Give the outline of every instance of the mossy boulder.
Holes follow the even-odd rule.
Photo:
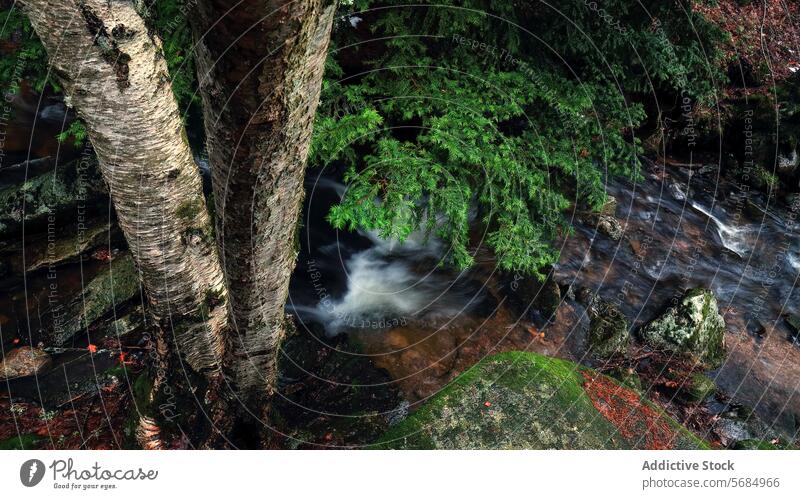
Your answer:
[[[638,393],[595,371],[567,361],[525,352],[509,352],[486,358],[448,385],[407,418],[390,429],[374,446],[380,448],[423,449],[612,449],[669,448],[690,449],[707,448],[707,444],[695,436]]]
[[[643,391],[643,384],[641,378],[635,370],[631,368],[616,368],[606,374],[618,381],[622,385],[637,391],[639,392]]]
[[[681,391],[682,397],[691,402],[702,402],[716,392],[716,384],[711,378],[701,373],[695,373],[688,378],[687,382]]]
[[[76,162],[65,165],[57,165],[53,171],[48,171],[29,179],[22,184],[10,186],[0,191],[0,237],[16,235],[15,231],[24,224],[28,227],[35,228],[50,222],[49,217],[68,213],[74,218],[72,211],[80,201],[83,205],[81,209],[85,210],[88,206],[106,198],[105,188],[93,162]]]
[[[639,334],[642,340],[652,348],[669,352],[693,359],[703,365],[711,368],[719,366],[725,357],[724,341],[725,323],[718,310],[717,300],[711,291],[699,288],[688,291],[676,306],[671,308],[660,317],[641,328]]]
[[[82,292],[62,309],[44,315],[50,319],[43,327],[41,339],[49,345],[56,346],[64,344],[78,332],[86,328],[95,321],[136,295],[139,291],[139,277],[132,258],[128,253],[118,257],[111,261],[109,265],[84,286]]]
[[[628,345],[630,340],[629,329],[629,324],[625,316],[616,306],[596,297],[589,306],[587,310],[590,320],[590,328],[588,336],[588,347],[591,354],[599,358],[609,358],[614,356],[627,354]]]

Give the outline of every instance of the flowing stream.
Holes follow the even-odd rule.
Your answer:
[[[738,402],[754,407],[764,422],[794,434],[800,426],[800,348],[787,318],[800,314],[796,284],[800,267],[800,242],[794,210],[716,175],[716,170],[657,165],[647,162],[641,180],[610,179],[606,189],[617,201],[615,217],[625,230],[619,242],[599,232],[591,217],[573,217],[574,233],[559,243],[560,258],[553,275],[563,290],[590,290],[617,304],[635,328],[654,318],[686,289],[703,286],[714,290],[728,328],[726,343],[729,354],[724,366],[710,374],[724,392]],[[304,326],[320,332],[320,340],[346,332],[356,338],[361,347],[377,366],[386,369],[410,399],[424,399],[485,355],[511,349],[525,349],[585,362],[586,315],[572,292],[564,293],[555,319],[547,325],[512,307],[507,275],[497,272],[488,250],[476,247],[477,266],[461,273],[440,265],[447,245],[415,234],[404,243],[386,241],[369,232],[352,233],[332,230],[324,218],[331,204],[339,200],[346,187],[325,178],[309,176],[301,254],[291,287],[289,310],[297,314]]]

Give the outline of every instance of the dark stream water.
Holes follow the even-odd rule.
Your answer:
[[[573,297],[586,288],[617,304],[636,327],[654,318],[687,289],[700,286],[714,290],[727,325],[727,360],[721,368],[711,373],[719,387],[734,400],[753,408],[764,422],[791,434],[800,429],[800,347],[786,317],[800,315],[799,293],[796,287],[800,265],[800,236],[797,225],[798,205],[790,206],[719,177],[715,168],[688,168],[647,163],[641,180],[610,179],[606,189],[617,201],[615,217],[625,230],[618,242],[599,232],[589,217],[573,217],[574,233],[559,244],[560,256],[553,275],[565,293],[554,319],[548,323],[535,315],[508,284],[522,278],[497,272],[490,252],[478,242],[473,249],[478,264],[468,271],[456,272],[441,264],[448,251],[446,244],[414,234],[404,243],[382,240],[374,233],[334,231],[324,219],[331,205],[339,200],[346,187],[309,169],[300,253],[287,308],[321,344],[334,344],[345,356],[366,357],[390,377],[373,385],[352,381],[354,388],[379,390],[381,383],[396,385],[409,402],[424,400],[484,356],[505,350],[529,350],[592,364],[585,354],[586,317],[581,303]],[[36,325],[47,284],[40,272],[0,292],[0,326],[4,344]],[[21,133],[15,138],[21,159],[58,155],[53,130],[41,128],[42,141]],[[66,264],[59,271],[59,289],[65,294],[78,293],[81,285],[99,269],[99,263]],[[9,129],[30,130],[25,122]],[[40,151],[26,151],[30,144],[39,144]],[[326,381],[325,374],[310,373]],[[346,336],[349,342],[334,342]]]
[[[728,328],[726,342],[729,354],[723,367],[711,373],[720,388],[735,401],[756,409],[763,422],[794,434],[800,425],[800,351],[785,316],[800,314],[796,284],[800,267],[800,236],[797,231],[795,210],[717,176],[715,169],[657,165],[647,162],[640,180],[610,179],[607,189],[617,200],[615,217],[626,231],[618,242],[599,232],[595,224],[574,217],[574,233],[560,244],[560,258],[553,275],[564,290],[592,290],[620,307],[635,328],[657,316],[688,288],[705,287],[714,290]],[[360,350],[348,354],[369,356],[377,367],[385,368],[410,401],[424,399],[485,355],[511,349],[525,349],[591,363],[585,354],[586,317],[580,303],[567,292],[553,321],[544,327],[535,317],[512,306],[507,275],[497,272],[488,251],[477,245],[478,266],[466,272],[449,271],[439,265],[448,248],[441,243],[415,236],[403,244],[385,241],[368,232],[334,232],[323,219],[330,205],[338,200],[346,187],[324,178],[309,174],[302,253],[292,283],[289,308],[323,343],[343,332],[357,339]]]

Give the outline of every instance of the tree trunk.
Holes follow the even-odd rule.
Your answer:
[[[192,156],[173,95],[159,40],[149,32],[131,0],[24,0],[24,8],[50,56],[53,71],[64,89],[68,101],[84,122],[112,197],[119,220],[141,275],[149,306],[171,347],[179,353],[180,364],[170,367],[181,371],[174,375],[184,377],[186,368],[210,376],[218,370],[222,359],[227,315],[223,302],[226,296],[224,280],[202,191],[200,177]]]
[[[285,328],[284,306],[297,253],[297,224],[303,197],[303,178],[336,2],[332,0],[244,0],[234,4],[220,0],[199,0],[195,20],[198,74],[203,102],[216,212],[217,236],[229,294],[229,307],[233,330],[226,360],[240,397],[252,401],[262,400],[274,391],[278,350]]]

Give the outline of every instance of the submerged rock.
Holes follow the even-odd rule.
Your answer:
[[[678,305],[669,309],[664,315],[641,328],[639,334],[643,341],[653,348],[686,356],[708,367],[718,367],[725,358],[724,342],[725,324],[723,317],[719,314],[717,301],[711,291],[699,288],[690,291],[683,297]]]
[[[5,353],[0,364],[0,378],[13,378],[32,375],[37,373],[51,361],[50,356],[45,352],[38,348],[24,346],[12,350]]]
[[[615,306],[595,296],[587,310],[590,320],[590,328],[588,338],[590,353],[599,358],[608,358],[613,356],[626,354],[630,338],[628,321],[622,312]]]
[[[706,444],[636,392],[592,370],[567,361],[525,352],[509,352],[487,358],[452,382],[407,418],[390,429],[374,446],[382,448],[435,449],[599,449],[672,448],[689,449],[706,448]]]

